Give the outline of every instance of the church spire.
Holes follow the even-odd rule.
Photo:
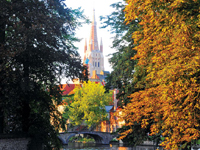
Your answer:
[[[95,9],[93,9],[93,18],[91,26],[91,30],[89,42],[90,44],[91,42],[92,46],[90,50],[91,51],[100,49],[98,47],[97,33],[96,26],[95,13]]]
[[[84,57],[83,62],[85,63],[86,58],[87,46],[87,41],[85,37],[85,41],[84,52]]]
[[[90,33],[89,42],[85,42],[84,57],[84,62],[85,64],[88,68],[89,74],[90,72],[90,77],[93,77],[93,73],[95,70],[96,74],[100,74],[102,70],[103,72],[104,70],[104,61],[103,50],[103,46],[102,39],[100,39],[100,46],[99,48],[97,37],[97,30],[95,16],[95,9],[93,9],[93,16],[91,24],[91,29]],[[88,43],[88,47],[86,46]]]
[[[103,54],[103,46],[102,39],[101,37],[100,48],[100,50]]]
[[[87,39],[85,37],[85,44],[84,49],[84,53],[86,53],[87,49]]]

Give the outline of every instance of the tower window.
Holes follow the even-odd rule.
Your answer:
[[[95,61],[95,66],[96,68],[97,64]]]
[[[98,68],[100,66],[100,62],[98,62]]]

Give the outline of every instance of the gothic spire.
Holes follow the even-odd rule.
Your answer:
[[[102,39],[101,37],[100,48],[100,50],[103,54],[103,46]]]
[[[85,63],[86,58],[87,46],[87,41],[85,37],[85,42],[84,51],[84,55],[83,62]]]
[[[91,47],[90,51],[96,50],[99,50],[98,46],[97,33],[96,26],[95,13],[95,9],[93,9],[93,18],[91,26],[91,31],[90,36],[89,43],[92,43],[92,49]]]
[[[87,39],[85,37],[85,44],[84,49],[84,53],[86,53],[87,49]]]

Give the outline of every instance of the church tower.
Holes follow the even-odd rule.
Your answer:
[[[96,74],[100,74],[102,70],[103,72],[104,70],[104,62],[103,49],[103,45],[102,40],[101,38],[100,49],[99,47],[97,37],[96,21],[95,18],[95,10],[93,10],[93,17],[91,25],[90,37],[89,39],[88,48],[87,46],[87,42],[85,39],[84,56],[83,62],[88,66],[88,70],[90,74],[90,77],[92,77],[95,70]]]

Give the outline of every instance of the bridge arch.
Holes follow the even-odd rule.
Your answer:
[[[103,142],[104,137],[101,136],[101,135],[94,133],[82,132],[84,133],[80,133],[84,135],[89,135],[94,138],[95,142],[99,144],[102,144]]]
[[[67,144],[69,142],[70,138],[75,136],[76,134],[77,133],[73,133],[69,135],[69,136],[66,140]]]
[[[109,144],[110,141],[115,137],[117,136],[115,135],[111,135],[110,133],[102,132],[86,131],[85,132],[83,131],[79,132],[71,132],[59,133],[61,134],[57,137],[62,141],[63,144],[68,144],[70,138],[76,135],[76,134],[80,134],[89,135],[94,138],[95,142],[99,144]]]

